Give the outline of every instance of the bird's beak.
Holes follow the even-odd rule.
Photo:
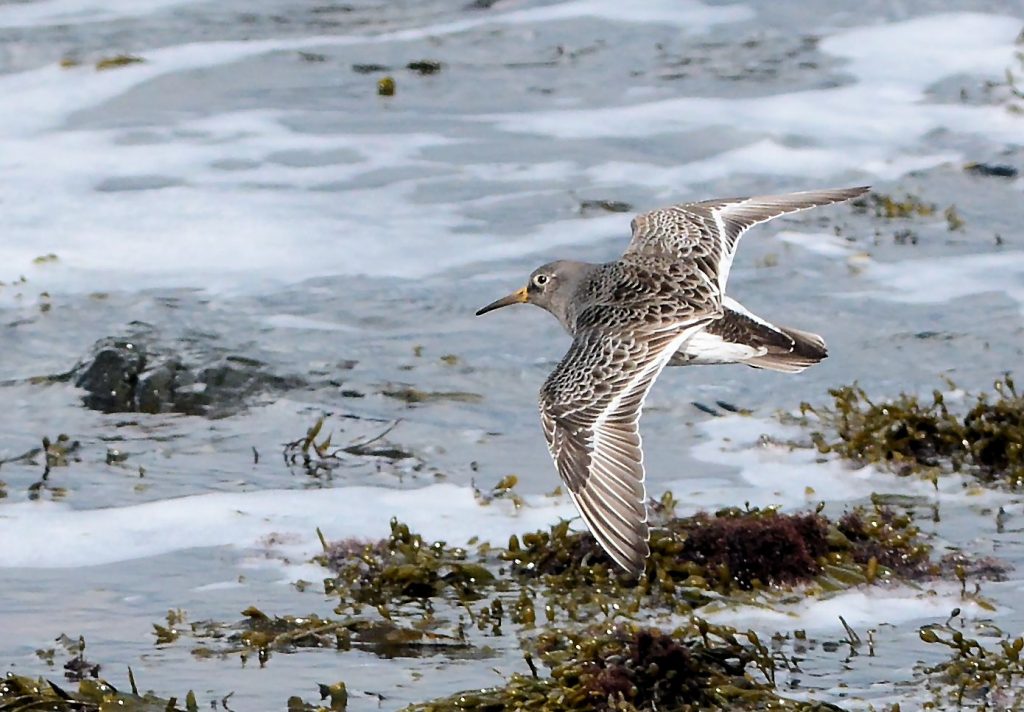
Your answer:
[[[528,301],[528,293],[525,287],[509,295],[495,301],[477,311],[475,315],[480,316],[496,309],[514,304],[525,303]]]

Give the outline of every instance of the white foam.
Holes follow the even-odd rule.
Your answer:
[[[892,263],[868,261],[863,264],[860,274],[878,284],[879,288],[865,292],[874,298],[907,303],[941,303],[971,295],[990,293],[1003,293],[1018,303],[1024,314],[1024,251],[1005,250],[978,254],[908,260]],[[843,296],[858,298],[865,293],[855,293]]]
[[[587,178],[598,184],[637,184],[660,190],[665,195],[678,195],[689,186],[739,175],[762,175],[781,176],[820,181],[841,173],[853,171],[871,175],[883,180],[896,178],[910,171],[927,169],[947,163],[961,161],[961,155],[947,152],[921,155],[891,156],[891,147],[882,144],[874,145],[868,144],[855,151],[833,148],[784,145],[775,139],[766,138],[747,145],[720,153],[708,158],[676,166],[667,167],[633,162],[609,162],[592,167],[586,171]]]
[[[281,328],[301,330],[344,332],[358,332],[363,330],[350,325],[291,314],[273,314],[264,319],[265,323],[276,328]]]
[[[632,162],[607,163],[582,170],[570,161],[459,166],[437,157],[453,140],[437,134],[317,136],[288,129],[287,113],[254,111],[148,128],[155,140],[133,145],[118,131],[70,131],[60,128],[73,113],[102,103],[161,76],[236,62],[271,52],[331,46],[411,41],[460,32],[482,25],[513,25],[588,17],[613,21],[661,22],[698,29],[749,17],[749,7],[663,0],[627,10],[611,0],[572,0],[561,3],[468,16],[458,21],[386,33],[192,44],[143,51],[146,62],[107,72],[54,66],[0,77],[5,110],[0,116],[0,168],[5,176],[4,210],[0,214],[0,282],[28,276],[27,293],[198,285],[213,289],[259,289],[268,282],[293,282],[316,276],[356,274],[418,278],[472,262],[513,257],[627,232],[625,215],[548,223],[516,238],[493,239],[472,213],[492,195],[451,204],[424,202],[418,194],[437,175],[503,181],[644,185],[667,198],[681,198],[693,185],[747,173],[824,181],[852,172],[885,179],[961,158],[956,153],[925,151],[920,139],[935,128],[984,133],[991,139],[1020,140],[1019,119],[997,107],[927,104],[924,91],[928,82],[955,72],[992,73],[1011,61],[1016,24],[1006,17],[968,13],[946,14],[841,32],[822,41],[823,50],[846,58],[857,83],[848,86],[747,99],[679,98],[604,109],[538,112],[485,117],[507,131],[543,132],[551,136],[648,137],[656,133],[725,126],[748,132],[754,116],[761,135],[749,144],[678,168]],[[320,153],[337,148],[352,152],[352,161],[304,167],[272,161],[274,152],[293,150]],[[345,184],[377,171],[413,168],[412,178],[345,191]],[[171,186],[125,193],[95,191],[101,181],[141,179]],[[86,0],[52,0],[30,12],[87,12],[101,7]],[[33,265],[33,258],[52,252],[60,258],[56,264]],[[946,38],[957,51],[939,52],[931,37]],[[340,183],[342,191],[318,191],[324,183]],[[114,2],[111,12],[129,12],[125,2]],[[238,170],[217,169],[216,164],[235,161]],[[529,189],[508,197],[530,196]]]
[[[925,87],[945,77],[960,74],[1002,76],[1010,62],[1006,47],[1013,44],[1020,30],[1022,18],[967,12],[959,12],[918,17],[901,22],[854,29],[823,38],[819,46],[822,51],[849,60],[848,69],[862,81],[881,87]]]
[[[835,235],[826,233],[805,233],[785,230],[775,233],[774,238],[787,244],[796,246],[809,252],[829,257],[848,257],[856,248],[848,241]]]
[[[692,0],[646,0],[642,3],[627,4],[614,0],[571,0],[532,8],[506,12],[497,16],[495,20],[502,23],[543,23],[588,17],[619,22],[667,24],[678,26],[691,33],[704,31],[716,25],[743,21],[754,18],[753,8],[738,4],[715,6]]]
[[[31,2],[6,3],[0,6],[0,28],[23,28],[37,26],[59,25],[64,26],[100,22],[108,22],[131,17],[153,14],[162,10],[199,1],[194,0],[101,0],[35,0]]]
[[[843,634],[845,630],[839,619],[841,615],[851,627],[862,632],[867,628],[885,624],[896,625],[947,618],[954,608],[960,608],[964,618],[988,618],[997,613],[977,605],[976,601],[962,597],[958,585],[940,582],[924,589],[907,586],[890,586],[859,587],[824,597],[808,596],[794,603],[781,604],[767,600],[764,606],[745,605],[725,607],[715,603],[701,609],[701,615],[711,621],[724,623],[734,627],[785,630],[800,628],[813,632]]]
[[[926,133],[940,126],[964,132],[1019,139],[1019,126],[1016,118],[1000,107],[930,104],[925,101],[925,89],[939,78],[955,74],[968,73],[1001,78],[1013,62],[1020,19],[1007,16],[972,13],[949,13],[840,32],[821,41],[822,50],[851,61],[846,68],[857,80],[857,84],[753,98],[676,98],[618,107],[495,115],[487,118],[498,122],[505,131],[545,134],[560,138],[623,136],[634,137],[720,125],[747,132],[755,125],[759,131],[780,136],[801,135],[820,138],[835,147],[851,143],[874,156],[878,145],[911,146]],[[932,32],[945,37],[956,37],[955,50],[948,52],[940,63],[934,60],[948,47],[931,39]]]
[[[0,506],[0,541],[4,542],[4,556],[0,558],[0,567],[55,568],[91,566],[156,556],[192,548],[234,546],[244,549],[271,547],[295,560],[306,560],[320,549],[315,530],[318,526],[329,539],[382,537],[388,535],[388,521],[393,515],[429,539],[464,544],[474,536],[502,544],[511,534],[547,526],[561,518],[575,517],[575,511],[567,501],[545,497],[528,497],[529,505],[517,510],[503,499],[482,507],[469,487],[440,484],[413,490],[361,487],[301,491],[273,490],[245,493],[213,493],[108,509],[74,510],[62,503],[28,502]]]
[[[784,443],[806,441],[806,432],[795,426],[784,425],[775,420],[736,415],[713,418],[701,424],[700,429],[709,438],[692,449],[694,456],[701,460],[737,468],[742,487],[739,491],[734,478],[689,478],[670,483],[670,488],[681,502],[695,509],[711,509],[736,505],[738,495],[752,506],[779,506],[791,510],[805,509],[821,501],[843,503],[864,501],[873,493],[896,492],[900,494],[963,504],[966,491],[976,503],[1002,503],[1008,500],[1006,495],[997,491],[965,487],[966,479],[955,474],[940,478],[938,492],[932,483],[919,478],[902,478],[870,466],[854,468],[836,458],[823,459],[813,447],[790,447]]]

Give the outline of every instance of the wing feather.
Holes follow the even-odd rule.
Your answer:
[[[717,284],[720,295],[724,293],[735,252],[741,237],[750,227],[783,215],[848,200],[867,192],[868,186],[842,189],[827,189],[786,194],[710,200],[673,206],[638,215],[632,221],[632,240],[624,255],[654,254],[695,261]]]
[[[555,465],[581,515],[600,545],[618,565],[635,576],[642,573],[649,552],[642,444],[638,424],[646,394],[675,351],[707,323],[708,316],[652,331],[623,333],[593,329],[577,334],[572,346],[541,389],[540,406],[542,426]],[[606,374],[599,384],[595,371]]]

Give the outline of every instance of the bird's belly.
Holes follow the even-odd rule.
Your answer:
[[[669,363],[670,366],[693,365],[702,365],[740,363],[765,354],[767,349],[728,341],[721,337],[702,330],[684,343],[673,356]]]

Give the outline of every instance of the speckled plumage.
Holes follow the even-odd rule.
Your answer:
[[[642,445],[638,425],[645,396],[664,367],[671,365],[742,362],[757,367],[795,373],[825,357],[824,341],[813,334],[774,326],[725,296],[725,288],[738,241],[747,228],[780,215],[847,200],[867,191],[867,187],[687,203],[638,215],[632,222],[632,241],[617,261],[596,265],[566,261],[551,263],[536,270],[525,288],[480,310],[478,314],[516,302],[531,302],[550,311],[574,337],[571,347],[540,389],[541,422],[555,465],[590,530],[612,559],[634,576],[642,572],[649,549]]]

